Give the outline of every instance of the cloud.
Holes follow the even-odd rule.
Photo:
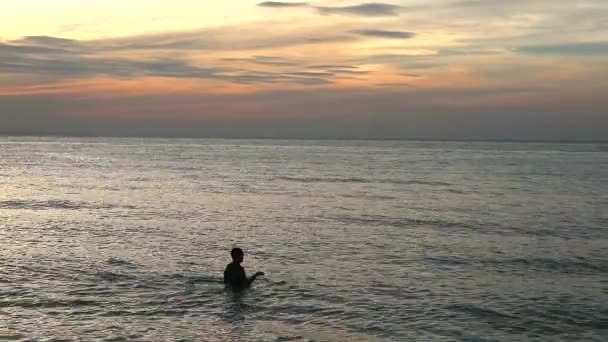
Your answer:
[[[330,84],[333,82],[328,78],[333,75],[321,73],[316,74],[301,72],[288,73],[258,72],[243,72],[229,79],[232,82],[242,84],[280,83],[287,83],[303,85],[323,85]],[[327,78],[322,77],[327,75]]]
[[[45,36],[28,36],[19,39],[2,42],[0,40],[0,54],[3,58],[1,60],[13,56],[19,56],[25,54],[66,55],[77,52],[82,48],[79,42],[74,40]]]
[[[81,46],[77,40],[61,38],[50,36],[27,36],[22,38],[14,40],[8,41],[8,44],[15,46],[31,46],[51,48],[73,48]]]
[[[257,64],[261,65],[282,66],[296,66],[301,64],[301,62],[292,60],[287,58],[276,56],[255,56],[248,58],[222,58],[221,61],[234,62],[240,62]]]
[[[278,21],[258,22],[184,31],[166,32],[153,33],[114,38],[103,38],[91,40],[76,40],[60,38],[49,36],[32,36],[10,41],[0,41],[1,52],[22,52],[26,50],[39,52],[68,54],[75,53],[100,54],[109,54],[128,51],[145,50],[154,53],[159,53],[171,51],[233,51],[263,49],[273,49],[309,45],[328,44],[355,41],[358,37],[348,34],[348,27],[339,26],[334,24],[313,26],[304,31],[291,28],[287,23]],[[274,28],[269,31],[269,25]],[[273,61],[267,60],[267,65]]]
[[[286,71],[266,72],[262,73],[252,70],[231,68],[211,67],[207,68],[194,65],[189,61],[176,59],[163,59],[137,60],[114,58],[104,58],[73,57],[68,59],[62,58],[57,59],[51,58],[38,59],[34,58],[6,59],[0,60],[0,73],[50,75],[65,79],[82,79],[97,76],[107,76],[122,79],[126,78],[149,77],[183,78],[212,80],[246,84],[261,83],[285,83],[305,85],[331,84],[330,78],[335,74],[324,72]]]
[[[96,19],[90,21],[74,23],[61,25],[57,27],[55,34],[63,34],[71,32],[76,31],[87,29],[100,26],[106,24],[106,20],[102,19]]]
[[[397,16],[401,7],[396,5],[384,3],[371,2],[348,6],[313,6],[306,2],[288,2],[266,1],[266,2],[257,3],[259,7],[274,8],[288,8],[307,7],[315,9],[319,13],[323,15],[347,15],[369,17],[376,17]]]
[[[19,74],[37,78],[42,82],[48,82],[48,77],[54,77],[59,80],[66,79],[80,79],[101,76],[121,79],[144,77],[157,77],[202,79],[226,82],[251,84],[256,83],[278,83],[302,85],[313,85],[330,84],[336,78],[370,74],[369,70],[361,70],[355,65],[310,64],[305,61],[270,55],[255,55],[251,57],[227,58],[205,58],[206,63],[212,63],[213,67],[208,67],[184,58],[167,57],[169,51],[173,54],[182,49],[188,51],[194,49],[190,44],[196,39],[201,46],[208,45],[201,50],[220,51],[229,44],[234,44],[231,48],[236,49],[230,28],[221,45],[213,45],[219,32],[206,31],[210,35],[202,35],[207,41],[202,40],[200,31],[136,36],[117,39],[81,40],[66,39],[49,36],[32,36],[0,43],[0,52],[4,56],[0,61],[0,72],[7,74]],[[302,37],[299,32],[289,32],[270,43],[280,46],[308,41],[323,42],[330,40],[347,41],[356,39],[356,37],[343,38],[339,36]],[[410,33],[406,32],[373,30],[360,30],[357,34],[373,36],[409,37]],[[241,51],[244,46],[251,49],[249,37],[240,35],[233,38],[242,40]],[[123,53],[130,50],[146,50],[145,54],[135,53]],[[265,66],[261,72],[256,66]],[[252,40],[251,44],[257,44],[257,40]],[[158,47],[154,49],[146,49],[150,46]]]
[[[25,37],[18,39],[10,41],[10,43],[17,44],[28,44],[41,45],[64,46],[73,46],[79,43],[75,40],[50,36],[25,36]]]
[[[255,63],[264,65],[287,66],[292,66],[297,65],[300,63],[287,58],[276,56],[254,56],[254,59]]]
[[[317,72],[303,71],[299,71],[301,72],[297,72],[291,73],[291,75],[298,76],[307,76],[316,77],[329,77],[334,76],[334,74],[330,72]]]
[[[335,26],[312,28],[305,32],[289,30],[280,30],[279,24],[268,22],[263,23],[254,23],[206,29],[178,32],[159,33],[139,35],[127,37],[93,40],[86,43],[93,47],[104,51],[121,50],[211,50],[219,51],[279,48],[306,45],[321,44],[352,41],[357,38],[335,31]],[[276,26],[272,32],[268,30],[268,26]]]
[[[367,75],[373,73],[368,70],[361,70],[358,66],[348,65],[331,65],[308,65],[307,69],[311,71],[314,70],[316,71],[321,70],[325,72],[330,73],[338,77],[347,77],[357,75]]]
[[[218,68],[205,68],[192,65],[187,61],[176,59],[159,59],[139,60],[123,58],[110,58],[90,57],[74,55],[70,57],[51,57],[21,56],[17,58],[3,58],[0,62],[0,72],[16,74],[54,75],[66,78],[83,78],[102,75],[119,78],[124,78],[144,76],[150,76],[180,78],[195,78],[222,79],[222,74],[229,70]]]
[[[503,53],[506,51],[503,49],[489,50],[485,50],[473,48],[469,48],[463,47],[465,48],[458,48],[442,49],[439,51],[439,55],[444,56],[479,56],[498,55]]]
[[[260,72],[248,67],[236,67],[231,65],[226,67],[205,67],[197,65],[186,59],[158,57],[162,54],[152,54],[152,56],[126,57],[114,53],[118,51],[101,44],[103,48],[88,41],[81,41],[43,36],[36,36],[0,43],[0,52],[3,57],[0,61],[0,74],[12,74],[31,75],[46,83],[51,75],[55,80],[80,79],[103,76],[120,79],[143,77],[157,77],[203,79],[245,84],[262,83],[284,83],[304,85],[332,84],[331,78],[338,74],[326,71],[322,72],[309,71],[304,63],[279,56],[271,56],[259,55],[248,58],[223,58],[219,62],[241,62],[282,68],[272,71]]]
[[[374,29],[366,29],[362,30],[355,30],[351,32],[364,36],[375,37],[394,39],[409,39],[413,38],[417,35],[413,32],[397,31],[382,30]]]
[[[308,3],[304,2],[284,2],[270,1],[266,1],[264,2],[259,3],[256,5],[260,7],[279,8],[284,8],[303,7],[308,7],[309,5]]]
[[[310,68],[321,69],[355,69],[359,68],[357,66],[347,65],[334,65],[328,64],[330,65],[311,65]]]
[[[324,15],[338,14],[341,15],[350,15],[372,17],[397,16],[401,7],[396,5],[383,3],[365,3],[357,5],[337,7],[323,6],[315,7],[319,12]]]
[[[366,63],[391,65],[400,69],[433,69],[442,68],[454,63],[453,59],[461,58],[458,63],[462,63],[463,57],[473,60],[490,57],[498,59],[501,55],[505,55],[506,50],[498,49],[494,50],[490,49],[486,50],[481,50],[474,46],[470,47],[464,47],[422,51],[414,49],[408,55],[407,50],[403,49],[404,53],[386,53],[372,54],[363,57],[352,59],[351,62],[356,63]],[[467,66],[467,64],[460,64]]]
[[[450,62],[438,59],[438,55],[419,55],[397,54],[374,54],[353,61],[353,62],[379,64],[387,64],[392,65],[400,69],[432,69],[445,66]]]
[[[587,42],[585,43],[570,43],[550,45],[544,45],[526,46],[518,48],[517,50],[528,54],[549,55],[570,55],[579,56],[600,55],[604,55],[608,54],[608,42]]]
[[[65,49],[41,46],[29,45],[16,45],[12,44],[0,43],[0,56],[2,56],[2,59],[15,55],[35,53],[47,53],[60,54],[67,53]]]
[[[379,87],[399,88],[415,88],[415,86],[409,83],[395,82],[390,82],[386,83],[380,83],[375,85]]]

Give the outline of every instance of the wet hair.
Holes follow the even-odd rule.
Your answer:
[[[243,250],[240,248],[233,248],[230,253],[232,258],[235,259],[240,255],[241,257],[244,253]]]

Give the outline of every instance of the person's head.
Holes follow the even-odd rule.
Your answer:
[[[231,251],[231,256],[234,262],[239,263],[239,264],[242,263],[244,255],[244,253],[242,249],[240,248],[233,248]]]

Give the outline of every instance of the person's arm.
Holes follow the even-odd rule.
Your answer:
[[[258,276],[264,276],[264,272],[256,272],[253,276],[249,277],[248,282],[251,285],[255,280]]]

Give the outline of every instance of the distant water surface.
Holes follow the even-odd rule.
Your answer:
[[[0,339],[27,340],[70,339],[120,341],[608,341],[608,144],[587,144],[237,140],[33,138],[2,137],[0,147]],[[228,251],[237,244],[246,250],[245,268],[249,271],[263,270],[268,275],[242,296],[224,290],[220,276],[229,258]]]

